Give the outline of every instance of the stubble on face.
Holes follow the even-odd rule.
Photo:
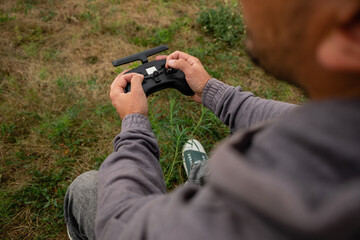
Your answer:
[[[300,63],[303,56],[297,56],[305,38],[304,30],[308,21],[309,13],[309,9],[307,1],[295,0],[289,2],[285,0],[274,1],[274,5],[270,5],[271,9],[266,5],[267,9],[262,10],[256,9],[256,14],[262,13],[260,16],[255,16],[257,23],[253,25],[250,23],[247,29],[246,45],[247,52],[254,64],[260,67],[267,73],[278,79],[289,83],[296,86],[301,87],[297,79],[296,69],[296,65]],[[253,3],[246,4],[257,4],[257,8],[262,7],[261,3],[270,0],[258,0]],[[248,20],[251,21],[251,12],[247,12]],[[261,17],[265,18],[261,22],[257,19]],[[275,16],[272,15],[272,12],[279,13]]]

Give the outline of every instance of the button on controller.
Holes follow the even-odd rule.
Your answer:
[[[159,77],[160,73],[158,71],[154,71],[156,72],[153,72],[153,76],[156,83],[162,82],[161,81],[161,79]]]
[[[166,74],[170,74],[178,72],[176,71],[178,70],[171,68],[166,68],[165,71]]]
[[[165,70],[163,71],[167,74],[170,74],[178,72],[176,71],[178,70],[171,68],[166,68],[164,63],[163,65],[162,63],[161,68]]]

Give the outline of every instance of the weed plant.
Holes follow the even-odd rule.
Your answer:
[[[216,5],[216,8],[205,8],[198,14],[197,22],[201,25],[203,30],[207,33],[214,37],[216,41],[221,42],[228,44],[232,46],[238,45],[241,41],[244,33],[245,28],[241,16],[234,11],[237,7],[236,3],[226,3],[226,4],[218,2]]]
[[[242,43],[244,28],[241,17],[234,8],[233,3],[209,1],[167,0],[146,1],[102,0],[80,0],[64,1],[42,0],[0,1],[0,30],[2,35],[0,53],[0,239],[67,239],[63,215],[63,198],[69,184],[81,173],[98,168],[104,160],[112,151],[112,139],[120,132],[121,122],[108,97],[110,84],[119,72],[136,67],[139,62],[116,68],[112,68],[111,61],[162,44],[169,44],[171,51],[182,50],[199,58],[211,75],[231,85],[240,85],[246,90],[250,90],[262,97],[298,103],[305,100],[300,91],[284,83],[279,83],[254,66],[244,53]],[[181,149],[186,140],[193,138],[200,140],[208,152],[229,134],[229,130],[207,109],[195,103],[175,90],[164,90],[149,97],[149,119],[160,148],[160,161],[169,192],[187,180],[182,166]]]

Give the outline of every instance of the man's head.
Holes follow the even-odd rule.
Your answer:
[[[301,86],[314,98],[318,99],[336,97],[360,97],[360,0],[242,0],[245,20],[247,27],[247,48],[249,53],[257,63],[270,73],[282,80],[289,81]]]

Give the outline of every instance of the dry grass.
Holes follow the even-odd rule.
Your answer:
[[[66,233],[61,214],[61,200],[68,184],[77,176],[85,171],[96,168],[112,150],[112,138],[120,131],[120,121],[110,103],[108,96],[109,86],[116,75],[110,61],[153,47],[165,39],[171,50],[181,50],[189,52],[200,58],[211,74],[232,85],[242,84],[245,89],[254,91],[261,96],[298,103],[304,99],[301,92],[285,84],[277,82],[252,65],[240,47],[232,49],[224,47],[217,48],[214,39],[202,32],[196,21],[201,6],[213,7],[215,1],[202,1],[178,0],[169,1],[161,0],[61,0],[16,0],[0,2],[0,132],[0,239],[65,239]],[[174,91],[163,91],[150,98],[150,118],[161,146],[161,159],[170,189],[186,180],[180,163],[176,162],[173,173],[169,170],[174,159],[178,161],[179,155],[174,152],[174,143],[183,129],[193,130],[203,110]],[[210,113],[205,112],[203,123],[196,133],[208,150],[218,141],[227,135],[224,129]],[[169,125],[169,110],[172,103],[174,124]]]

